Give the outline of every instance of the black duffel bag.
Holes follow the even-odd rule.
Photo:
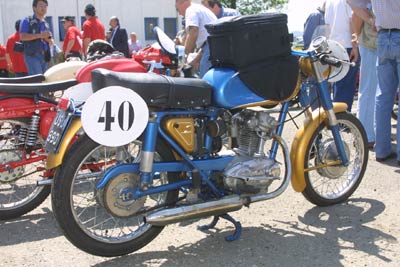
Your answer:
[[[287,15],[280,13],[263,13],[265,14],[250,15],[234,17],[226,17],[205,26],[209,34],[208,41],[210,49],[210,60],[213,66],[220,67],[230,67],[238,70],[249,66],[256,63],[264,62],[273,57],[290,55],[293,36],[288,33],[287,22]]]

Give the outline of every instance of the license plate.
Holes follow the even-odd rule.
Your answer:
[[[57,115],[51,127],[44,145],[45,150],[50,153],[57,153],[58,149],[63,137],[66,130],[71,121],[72,117],[70,114],[63,110],[58,110]]]

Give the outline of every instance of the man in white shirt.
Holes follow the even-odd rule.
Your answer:
[[[347,51],[352,62],[359,62],[359,56],[357,40],[352,38],[353,31],[353,27],[351,23],[352,11],[346,0],[326,0],[325,17],[325,23],[329,25],[330,31],[329,39],[339,42]],[[334,102],[343,102],[347,104],[347,110],[351,112],[356,86],[357,73],[359,68],[358,65],[355,67],[350,67],[350,70],[344,78],[334,84]]]
[[[192,0],[176,0],[176,8],[180,15],[185,16],[185,24],[186,34],[185,47],[185,54],[193,53],[195,49],[200,50],[201,58],[200,55],[188,64],[195,66],[199,64],[200,72],[200,77],[203,77],[204,75],[211,66],[211,63],[208,58],[210,54],[209,49],[207,42],[208,33],[205,27],[205,25],[212,22],[216,20],[217,18],[210,10],[202,5],[190,2]]]

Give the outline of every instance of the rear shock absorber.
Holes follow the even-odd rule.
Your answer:
[[[24,127],[21,127],[18,131],[18,143],[17,145],[23,148],[25,144],[27,139],[28,129]]]
[[[38,133],[39,129],[40,116],[36,114],[34,114],[31,119],[31,123],[29,127],[26,139],[26,150],[29,154],[31,152],[34,147],[36,143]]]

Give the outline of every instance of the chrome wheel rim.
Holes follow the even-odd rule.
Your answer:
[[[44,161],[38,161],[23,166],[17,167],[9,172],[8,170],[0,174],[0,210],[12,210],[23,206],[35,199],[42,191],[45,187],[38,187],[36,183],[39,177],[37,173],[44,169]],[[22,151],[18,147],[19,143],[18,138],[18,132],[14,131],[16,126],[27,127],[27,125],[18,121],[2,121],[0,124],[0,164],[5,164],[21,160],[24,156]],[[41,142],[40,137],[38,142]]]
[[[75,221],[79,226],[82,231],[92,238],[101,242],[113,244],[127,242],[136,239],[151,228],[151,225],[144,223],[143,218],[146,214],[141,212],[138,216],[133,215],[125,218],[114,216],[104,206],[102,191],[95,189],[96,184],[108,168],[116,165],[115,156],[115,148],[99,146],[87,155],[80,166],[79,170],[76,172],[71,185],[70,200],[72,211]],[[130,155],[130,159],[127,159],[120,163],[126,163],[129,161],[140,162],[140,154],[141,142],[136,142],[129,145],[125,154]],[[165,197],[159,198],[151,197],[147,197],[143,205],[143,209],[161,204],[165,199]],[[94,157],[91,155],[95,155],[97,164],[101,158],[102,163],[114,162],[114,164],[105,164],[101,169],[94,172],[86,168],[92,162]],[[167,179],[167,174],[163,174],[154,184],[160,184],[165,183]],[[144,201],[141,198],[140,202]]]
[[[362,135],[354,124],[347,120],[338,120],[338,125],[340,130],[340,134],[344,144],[346,153],[350,164],[347,166],[328,167],[329,171],[325,171],[324,169],[308,170],[308,179],[313,189],[317,194],[326,199],[336,199],[341,197],[347,193],[354,185],[357,181],[362,170],[363,159],[366,153]],[[311,148],[307,156],[307,164],[306,168],[311,168],[330,162],[326,159],[332,160],[332,146],[330,142],[332,142],[333,138],[331,131],[325,127],[312,141]],[[330,157],[322,156],[320,155],[326,155],[326,151],[323,149],[329,149]],[[338,168],[336,172],[334,168]]]

